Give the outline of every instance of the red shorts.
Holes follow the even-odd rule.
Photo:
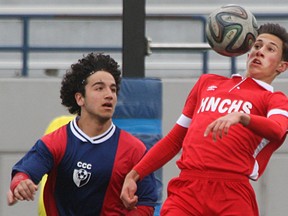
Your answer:
[[[180,176],[171,180],[168,185],[168,197],[162,207],[160,214],[162,216],[229,216],[259,216],[258,208],[255,193],[247,177],[242,175],[236,174],[214,172],[204,172],[192,170],[188,171],[182,171]]]

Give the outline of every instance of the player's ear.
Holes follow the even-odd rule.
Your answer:
[[[83,95],[79,92],[77,92],[76,94],[75,92],[75,97],[76,103],[80,106],[82,106],[84,103],[84,99]]]
[[[286,71],[288,67],[288,62],[286,61],[281,61],[277,68],[277,72],[281,73]]]

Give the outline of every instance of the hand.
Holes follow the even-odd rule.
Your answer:
[[[14,196],[11,190],[10,189],[7,193],[7,203],[9,206],[14,205],[17,201],[17,200]]]
[[[223,136],[223,135],[227,135],[230,127],[233,125],[240,123],[245,126],[249,124],[250,118],[251,117],[247,114],[242,113],[238,112],[232,112],[234,113],[230,113],[217,119],[208,125],[204,133],[204,137],[207,137],[210,132],[212,132],[212,137],[214,141],[217,141],[217,135],[221,140]]]
[[[138,196],[136,195],[135,194],[137,190],[137,186],[136,182],[139,178],[139,176],[136,171],[133,170],[129,173],[128,173],[124,181],[120,197],[125,207],[130,210],[135,209],[136,209],[136,205],[138,201]]]
[[[32,180],[28,179],[26,179],[21,181],[20,181],[18,185],[17,185],[12,193],[11,189],[7,194],[7,197],[8,205],[12,205],[18,200],[28,200],[26,201],[34,200],[34,196],[36,191],[38,190],[38,186],[33,183]]]

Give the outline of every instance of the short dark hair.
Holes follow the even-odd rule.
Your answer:
[[[288,34],[285,28],[279,25],[280,24],[271,23],[268,23],[261,25],[258,30],[258,35],[268,33],[266,34],[271,34],[276,36],[277,37],[282,40],[283,44],[282,54],[282,58],[284,61],[288,61]]]
[[[85,96],[85,87],[87,83],[87,78],[93,73],[101,70],[109,72],[114,78],[116,85],[117,95],[120,89],[121,74],[118,63],[112,58],[108,55],[105,55],[101,53],[91,53],[81,59],[79,59],[77,63],[71,65],[71,68],[67,70],[66,74],[65,74],[61,83],[60,97],[62,100],[61,104],[67,107],[69,112],[72,114],[76,114],[81,115],[81,107],[77,103],[75,99],[75,94],[78,92]]]

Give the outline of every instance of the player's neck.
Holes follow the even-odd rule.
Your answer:
[[[112,119],[107,120],[105,121],[101,121],[89,118],[84,118],[86,117],[82,116],[78,119],[77,123],[78,127],[87,135],[90,137],[94,137],[102,134],[107,131],[110,127],[112,123]]]

